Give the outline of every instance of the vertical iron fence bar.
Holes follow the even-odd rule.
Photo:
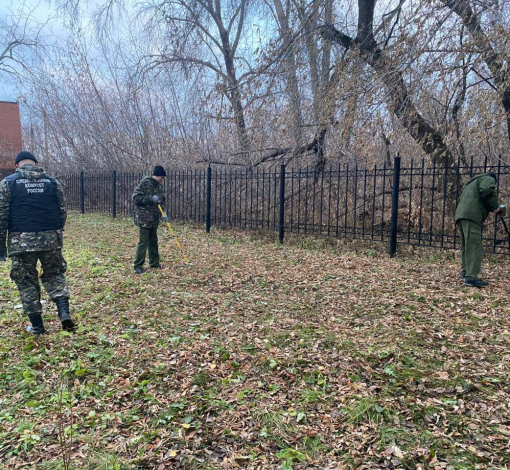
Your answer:
[[[346,177],[345,190],[344,211],[344,238],[348,237],[347,236],[347,227],[348,207],[348,197],[349,177],[349,164],[347,164],[346,167]]]
[[[411,225],[412,202],[413,178],[413,167],[414,159],[411,159],[410,175],[409,186],[409,194],[408,215],[408,235],[407,239],[408,244],[410,243]]]
[[[177,216],[178,219],[182,218],[182,214],[184,213],[185,197],[184,175],[184,170],[177,172],[179,188],[179,206]]]
[[[266,200],[265,193],[265,169],[263,169],[262,176],[262,190],[261,188],[262,195],[262,199],[261,203],[262,207],[261,214],[261,227],[264,228],[265,224],[265,217],[264,219],[265,212],[265,198]]]
[[[234,196],[237,200],[234,211],[236,223],[241,229],[242,226],[242,188],[243,184],[242,177],[242,169],[237,170],[236,168],[235,172],[234,183]]]
[[[431,210],[430,214],[429,241],[429,246],[432,246],[433,234],[434,209],[435,192],[435,188],[436,166],[436,162],[434,159],[433,166],[432,184],[431,193]]]
[[[256,208],[255,217],[256,215],[255,223],[255,227],[258,228],[258,224],[259,204],[259,169],[257,169],[256,174]],[[252,212],[252,219],[253,217],[253,210]],[[251,228],[253,223],[252,221],[251,226]]]
[[[304,220],[305,218],[304,225],[304,233],[307,233],[308,223],[308,199],[309,179],[309,175],[308,166],[306,169],[305,195],[305,207]]]
[[[441,243],[441,248],[444,248],[445,227],[446,205],[446,193],[447,189],[448,171],[448,165],[446,162],[445,165],[444,179],[443,192],[443,209],[442,216]]]
[[[175,194],[174,199],[174,214],[173,218],[177,219],[178,215],[178,210],[180,202],[181,197],[180,194],[179,175],[180,171],[176,170],[174,172],[174,190]]]
[[[331,230],[331,207],[332,187],[332,166],[330,163],[329,174],[329,181],[328,202],[328,212],[327,233],[329,237]]]
[[[112,174],[112,217],[116,219],[117,213],[117,172],[114,170]]]
[[[323,210],[324,190],[324,168],[322,168],[321,173],[321,191],[320,195],[319,224],[319,234],[322,234],[323,216]]]
[[[85,214],[85,184],[84,171],[80,172],[80,210],[81,214]]]
[[[273,230],[277,229],[276,228],[276,218],[277,208],[276,204],[277,198],[277,190],[278,176],[276,167],[275,166],[274,175],[274,196],[273,215]]]
[[[215,169],[215,195],[214,214],[214,221],[215,225],[218,225],[217,211],[219,202],[218,195],[218,171],[219,170]]]
[[[280,195],[279,193],[280,198],[279,217],[279,242],[283,244],[284,236],[285,209],[285,164],[282,164],[280,170]]]
[[[365,239],[365,235],[366,217],[366,200],[367,180],[367,170],[366,165],[363,171],[364,178],[363,191],[363,209],[362,230],[362,239]]]
[[[246,230],[247,226],[247,218],[248,198],[248,169],[246,169],[245,178],[245,202],[244,221],[244,227]],[[251,190],[251,185],[250,188]]]
[[[374,240],[375,222],[375,209],[376,197],[377,177],[377,165],[374,165],[373,184],[373,190],[372,211],[372,223],[371,236],[371,240]]]
[[[174,170],[171,172],[172,178],[172,219],[176,218],[179,196],[177,182],[177,170]]]
[[[234,188],[234,209],[233,224],[234,228],[236,226],[237,212],[237,199],[238,201],[237,192],[237,170],[238,169],[234,170],[233,184]],[[231,186],[231,190],[232,192],[232,188]]]
[[[299,169],[298,178],[298,195],[297,212],[298,210],[297,217],[297,232],[300,233],[301,231],[301,187],[302,171],[303,170]]]
[[[253,210],[253,186],[254,174],[253,167],[251,167],[250,170],[250,229],[254,228],[253,227],[253,215],[254,217]]]
[[[292,169],[291,172],[291,194],[290,199],[291,203],[290,208],[290,220],[289,229],[291,233],[293,231],[293,227],[294,203],[294,181],[295,173]]]
[[[233,170],[229,169],[229,175],[228,179],[229,183],[228,186],[229,190],[228,199],[229,202],[228,207],[228,226],[232,228],[232,192],[233,180],[232,171]]]
[[[243,218],[243,179],[244,181],[243,174],[243,170],[239,170],[239,222],[239,228],[243,227],[243,222],[242,224]]]
[[[211,198],[212,176],[212,171],[210,166],[208,166],[207,171],[206,195],[206,215],[205,219],[206,225],[206,233],[210,233],[211,225]]]
[[[226,225],[227,215],[227,200],[226,196],[227,188],[227,170],[225,169],[222,173],[220,170],[220,174],[224,175],[220,177],[221,185],[220,190],[222,190],[223,198],[222,196],[223,216],[220,211],[220,220],[223,225]]]
[[[188,182],[189,192],[189,196],[187,200],[189,205],[189,214],[187,220],[193,220],[194,202],[195,202],[194,191],[194,184],[193,169],[191,169],[189,173],[189,177],[187,178]]]
[[[383,179],[382,200],[381,221],[381,241],[385,240],[384,239],[384,227],[385,223],[384,221],[385,201],[385,194],[386,174],[386,161],[384,162],[383,171]]]
[[[494,236],[493,249],[493,253],[496,253],[497,239],[497,232],[498,214],[495,214],[494,221]],[[499,157],[498,161],[497,182],[496,181],[497,186],[496,190],[499,197],[500,184],[501,166],[501,160]]]
[[[401,160],[400,156],[394,157],[393,180],[392,203],[391,225],[390,242],[390,256],[394,257],[396,253],[397,241],[398,206],[399,196],[400,174],[400,168]]]
[[[182,213],[181,220],[187,220],[188,218],[188,210],[187,210],[189,206],[189,187],[188,170],[186,169],[187,170],[183,170],[182,180],[183,190],[183,196]]]
[[[316,196],[317,176],[316,169],[314,169],[313,174],[313,180],[312,201],[312,226],[311,230],[313,234],[314,233],[316,229]]]
[[[297,208],[298,214],[298,219],[297,223],[298,227],[297,232],[300,233],[301,231],[301,178],[302,172],[300,167],[298,175],[298,204]]]
[[[460,155],[457,160],[456,173],[456,206],[458,205],[459,197],[460,176]],[[455,250],[457,243],[457,224],[454,224],[454,233],[453,246]]]
[[[226,177],[225,179],[226,170],[219,169],[219,191],[220,195],[219,206],[219,223],[224,226],[224,220],[226,208],[225,209],[226,204],[226,202],[225,204],[226,199],[223,193],[226,191],[226,187],[224,185],[224,181],[226,185]]]
[[[189,220],[190,218],[191,204],[190,195],[191,197],[190,184],[189,172],[187,169],[185,171],[184,180],[183,182],[186,189],[186,195],[185,200],[183,206],[183,220]]]
[[[173,218],[176,219],[177,217],[179,201],[180,201],[180,197],[178,181],[178,170],[174,170],[173,172],[173,176],[174,188],[173,187],[174,195],[173,199],[174,205]]]
[[[196,185],[196,193],[198,201],[198,205],[196,215],[196,221],[198,222],[202,220],[202,213],[203,215],[202,208],[202,197],[203,193],[202,188],[203,184],[202,171],[197,171],[197,175],[198,181]]]
[[[487,173],[487,169],[488,157],[489,156],[485,155],[484,162],[484,173]]]
[[[267,215],[267,228],[269,231],[270,227],[270,223],[271,207],[271,171],[269,168],[268,173],[268,196]]]
[[[186,197],[185,190],[185,170],[183,170],[178,172],[179,187],[180,201],[179,205],[178,218],[182,218],[184,211]]]
[[[425,163],[423,158],[422,158],[421,179],[421,184],[420,203],[419,224],[419,233],[418,244],[421,245],[422,233],[422,221],[423,207],[424,185]]]
[[[470,164],[470,178],[474,177],[473,176],[473,170],[474,158],[472,154]]]
[[[358,167],[356,163],[355,167],[354,184],[354,211],[352,220],[353,220],[353,237],[355,240],[356,236],[356,226],[357,208],[357,204],[358,186],[357,188],[358,182]]]

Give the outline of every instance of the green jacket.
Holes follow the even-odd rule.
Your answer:
[[[11,194],[9,185],[5,179],[0,182],[0,251],[6,248],[6,240],[8,237],[7,246],[9,256],[27,252],[52,250],[61,249],[63,244],[63,229],[38,232],[9,232],[7,237],[9,222],[11,199]],[[47,177],[45,171],[41,168],[31,164],[28,164],[16,170],[22,177],[32,181],[36,181]],[[67,214],[66,203],[63,188],[57,180],[57,200],[61,215],[63,226],[65,225]]]
[[[496,188],[496,182],[494,178],[487,174],[481,174],[470,179],[466,185],[461,195],[455,214],[455,222],[461,219],[466,219],[471,220],[482,226],[484,221],[486,220],[490,213],[498,208],[498,202]]]
[[[158,227],[161,214],[159,210],[158,205],[154,203],[152,199],[155,194],[159,197],[161,206],[164,210],[166,201],[163,184],[158,183],[152,176],[146,176],[141,181],[136,188],[133,194],[134,210],[134,221],[135,225],[145,228]]]

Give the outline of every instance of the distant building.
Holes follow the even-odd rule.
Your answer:
[[[22,137],[20,117],[19,106],[18,102],[10,102],[0,101],[0,169],[12,169],[15,167],[14,162],[15,155],[22,150]]]

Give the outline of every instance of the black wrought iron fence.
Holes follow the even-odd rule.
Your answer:
[[[228,169],[180,170],[169,171],[165,183],[168,215],[171,219],[204,223],[208,232],[211,226],[277,231],[281,242],[287,232],[387,242],[393,255],[397,243],[450,249],[459,247],[459,240],[454,221],[455,209],[464,185],[474,175],[491,171],[497,174],[500,199],[505,204],[510,198],[510,165],[499,160],[496,164],[483,163],[457,164],[449,168],[426,165],[424,160],[401,168],[398,156],[391,166],[386,165],[363,169],[356,166],[330,166],[320,172],[313,168],[291,169],[282,164],[279,168],[234,170]],[[108,174],[85,173],[65,175],[60,178],[66,188],[69,208],[83,213],[98,212],[129,215],[133,212],[132,193],[143,174],[113,172]],[[484,231],[484,242],[487,249],[495,253],[510,253],[509,238],[501,222],[496,217],[490,217]]]

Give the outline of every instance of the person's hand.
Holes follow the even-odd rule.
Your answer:
[[[168,222],[169,220],[169,219],[167,215],[163,215],[165,216],[162,216],[162,220],[165,222]]]
[[[153,197],[152,195],[152,199],[155,204],[159,204],[160,202],[159,196],[158,195],[154,195]]]
[[[7,261],[7,252],[5,250],[1,250],[3,251],[0,251],[0,262],[3,262]]]

